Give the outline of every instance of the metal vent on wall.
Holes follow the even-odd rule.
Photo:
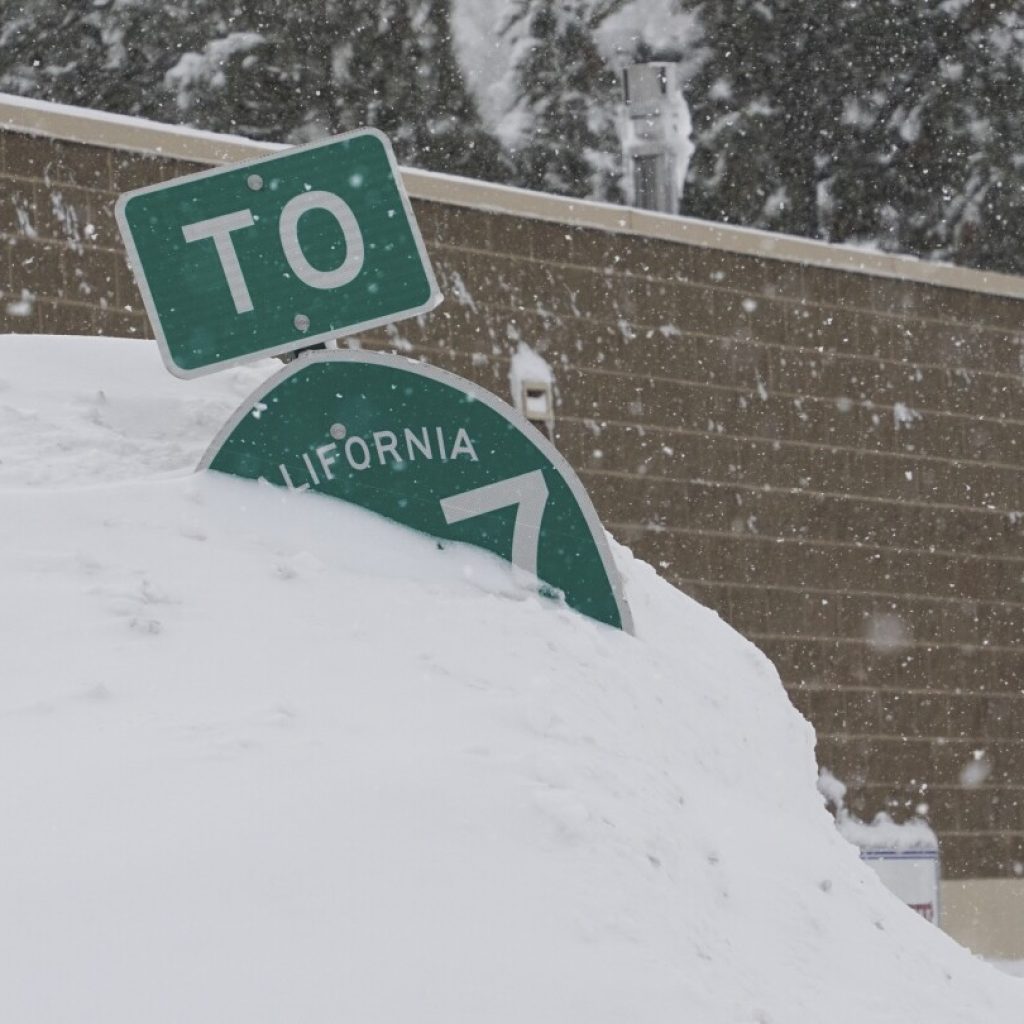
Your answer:
[[[522,382],[519,398],[519,410],[530,423],[542,431],[549,439],[553,437],[554,423],[554,397],[551,382],[526,380]]]

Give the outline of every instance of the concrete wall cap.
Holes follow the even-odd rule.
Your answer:
[[[852,246],[835,244],[679,216],[668,215],[604,203],[561,197],[439,173],[406,168],[402,171],[407,190],[413,198],[523,217],[719,250],[731,253],[1024,300],[1024,277],[972,269]],[[73,142],[209,164],[223,164],[267,155],[289,147],[110,113],[0,94],[0,128]]]

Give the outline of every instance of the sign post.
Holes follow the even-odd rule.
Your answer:
[[[279,354],[430,311],[441,299],[388,139],[375,129],[364,129],[267,158],[191,175],[121,195],[115,208],[118,224],[166,365],[177,377],[194,377],[259,356]]]
[[[243,403],[204,456],[200,467],[299,491],[315,492],[349,502],[441,539],[467,543],[492,551],[562,595],[567,605],[599,621],[632,632],[632,619],[605,535],[589,497],[570,466],[544,436],[493,394],[448,372],[400,357],[361,351],[308,354],[276,374]]]

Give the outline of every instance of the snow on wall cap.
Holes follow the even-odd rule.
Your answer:
[[[796,237],[591,201],[572,199],[405,167],[401,173],[412,198],[576,226],[632,235],[782,261],[1024,300],[1024,277],[974,270],[926,260]],[[288,147],[107,113],[0,94],[0,126],[8,130],[132,152],[215,164],[227,163],[275,152]]]
[[[912,819],[905,823],[897,825],[887,813],[879,813],[871,823],[866,823],[845,812],[837,816],[837,826],[841,834],[864,852],[889,852],[898,853],[921,852],[937,853],[939,848],[938,838],[930,826],[923,819]]]
[[[214,163],[227,163],[273,153],[290,147],[283,144],[262,143],[239,136],[215,133],[185,126],[162,124],[134,117],[0,93],[0,128],[75,142],[152,155]]]

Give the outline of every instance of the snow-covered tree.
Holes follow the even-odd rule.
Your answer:
[[[706,218],[956,260],[971,265],[1024,273],[1018,238],[1024,228],[1024,3],[953,0],[656,0],[498,0],[490,45],[500,41],[503,55],[480,87],[506,114],[497,129],[505,150],[482,123],[453,44],[450,0],[68,0],[0,0],[0,91],[277,140],[301,142],[365,125],[377,126],[393,139],[399,159],[412,165],[519,184],[565,195],[620,200],[619,80],[609,60],[684,58],[696,146],[684,198],[684,211]],[[696,18],[703,28],[699,45],[683,30]],[[651,29],[666,24],[672,2],[678,24],[672,32]],[[467,55],[478,67],[493,54]]]
[[[966,33],[965,44],[980,56],[975,66],[950,64],[947,73],[962,80],[966,114],[958,126],[964,142],[950,149],[969,149],[973,155],[964,168],[964,182],[959,190],[945,199],[939,237],[949,254],[960,263],[1024,274],[1024,254],[1018,241],[1024,232],[1024,15],[1019,6],[996,5],[996,10],[986,7],[974,12],[977,24]]]
[[[983,237],[997,241],[989,207],[1002,185],[1021,179],[1010,153],[1024,149],[1018,116],[1022,49],[1015,16],[1005,13],[1006,5],[922,4],[915,0],[821,0],[813,5],[796,0],[720,0],[700,6],[708,57],[687,91],[695,113],[698,149],[692,164],[685,209],[699,216],[833,240],[866,242],[888,249],[987,262]]]
[[[594,4],[585,0],[520,0],[505,31],[516,36],[514,67],[514,118],[519,141],[515,148],[517,182],[526,187],[564,195],[611,200],[620,199],[621,156],[617,122],[621,91],[617,74],[599,51],[593,32],[617,4]]]
[[[508,174],[498,143],[485,129],[458,64],[452,37],[450,0],[358,0],[348,6],[348,27],[340,56],[337,94],[339,115],[346,129],[368,124],[384,131],[392,140],[399,159],[415,166],[495,180]]]
[[[174,104],[164,85],[165,74],[190,46],[199,47],[205,37],[211,0],[191,0],[187,3],[164,0],[0,0],[0,90],[86,107],[174,121]]]
[[[183,118],[210,129],[303,142],[363,126],[378,127],[392,139],[399,159],[417,166],[488,178],[502,177],[500,146],[484,129],[457,63],[451,37],[449,0],[320,0],[286,6],[251,0],[222,9],[209,22],[212,33],[201,49],[183,54],[166,78]]]
[[[179,48],[178,58],[165,74],[164,85],[179,120],[211,130],[240,133],[253,138],[301,141],[337,132],[336,56],[346,29],[349,4],[336,0],[318,0],[282,6],[263,0],[199,0],[191,5],[202,32],[191,47]]]

